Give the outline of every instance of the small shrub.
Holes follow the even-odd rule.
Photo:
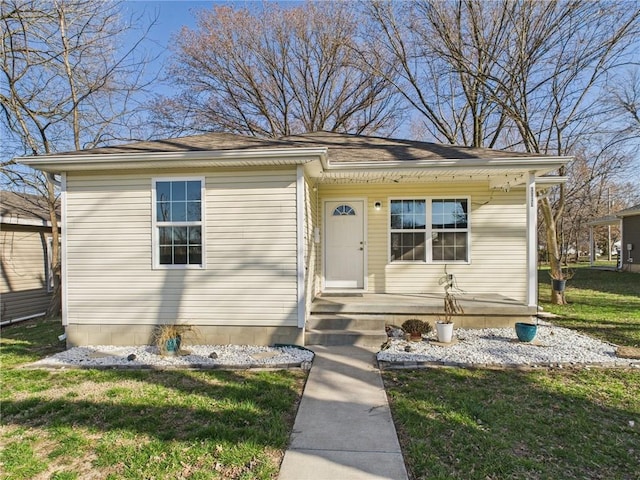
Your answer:
[[[185,333],[193,330],[193,327],[188,325],[181,325],[169,324],[167,325],[159,325],[154,332],[154,342],[163,356],[167,352],[166,347],[168,339],[181,338]]]
[[[429,333],[433,330],[431,324],[425,321],[417,319],[409,319],[402,324],[402,328],[405,332],[415,336]]]

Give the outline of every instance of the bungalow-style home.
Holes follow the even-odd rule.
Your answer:
[[[380,345],[385,323],[401,324],[404,318],[434,318],[442,312],[443,284],[452,283],[465,311],[455,324],[468,327],[505,326],[537,314],[536,192],[565,180],[549,175],[571,159],[566,158],[364,136],[320,132],[272,140],[217,133],[19,159],[23,164],[62,176],[63,319],[69,345],[104,344],[148,344],[155,325],[183,323],[196,326],[202,343],[274,344],[356,343]]]
[[[640,273],[640,204],[628,208],[609,215],[599,218],[589,222],[590,230],[591,258],[591,264],[595,264],[595,251],[593,237],[593,231],[594,227],[606,225],[614,225],[620,228],[622,239],[620,243],[620,248],[618,262],[618,268],[621,270]]]
[[[43,316],[46,312],[51,298],[53,283],[51,268],[51,235],[52,229],[48,208],[40,196],[7,191],[0,191],[0,263],[2,275],[0,282],[0,323],[6,324]]]

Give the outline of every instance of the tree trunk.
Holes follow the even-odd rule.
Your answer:
[[[561,266],[561,253],[557,237],[556,221],[552,211],[552,207],[548,198],[543,198],[540,202],[540,207],[545,224],[546,237],[551,279],[563,279],[563,274]],[[552,287],[550,302],[554,304],[561,305],[566,304],[564,292],[555,291]]]
[[[60,236],[56,208],[56,197],[55,186],[51,179],[47,177],[46,181],[47,195],[47,202],[49,210],[49,216],[52,228],[52,241],[51,264],[53,283],[53,292],[46,314],[46,318],[56,318],[61,316],[61,283],[60,240]]]

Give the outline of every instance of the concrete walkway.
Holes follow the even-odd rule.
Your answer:
[[[407,474],[380,374],[374,364],[374,349],[353,346],[327,347],[312,347],[316,355],[305,388],[293,429],[291,444],[284,457],[278,480],[367,480],[382,479],[407,480]]]

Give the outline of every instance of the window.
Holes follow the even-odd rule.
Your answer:
[[[412,199],[408,200],[390,200],[390,258],[392,262],[403,261],[426,262],[468,262],[468,199]]]
[[[431,204],[432,250],[432,261],[462,261],[466,262],[468,259],[467,239],[468,231],[468,212],[467,208],[468,204],[466,199],[448,199],[444,200],[432,200]]]
[[[426,217],[425,211],[426,200],[392,200],[390,209],[391,219],[391,261],[425,261]]]
[[[344,204],[335,208],[332,215],[335,216],[352,216],[356,215],[356,213],[354,209],[349,205]]]
[[[202,197],[203,179],[155,179],[154,184],[154,266],[162,268],[184,268],[203,267],[203,224],[202,220],[203,210],[203,202]]]

